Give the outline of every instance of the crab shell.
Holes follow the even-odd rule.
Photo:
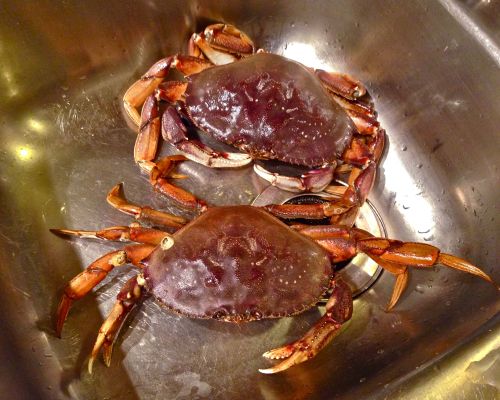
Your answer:
[[[234,146],[256,158],[263,159],[274,159],[289,163],[311,167],[332,163],[340,158],[356,130],[352,121],[343,109],[333,101],[317,77],[301,64],[278,55],[266,53],[260,53],[245,58],[237,62],[213,67],[188,77],[188,86],[185,93],[185,109],[190,118],[197,127],[218,140]]]
[[[328,253],[313,241],[296,232],[264,211],[250,206],[234,206],[209,209],[198,218],[174,234],[174,246],[165,251],[160,246],[143,262],[147,290],[171,310],[195,318],[212,318],[235,322],[287,316],[299,313],[313,306],[328,288],[332,275],[332,268]]]

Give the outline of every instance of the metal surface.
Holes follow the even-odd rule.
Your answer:
[[[71,398],[83,399],[292,398],[495,398],[498,394],[498,292],[477,278],[440,268],[412,273],[408,288],[393,313],[384,313],[394,280],[386,273],[354,303],[354,317],[339,337],[315,359],[276,376],[261,376],[256,370],[267,362],[259,356],[266,350],[298,337],[319,317],[320,310],[312,310],[296,318],[237,325],[187,319],[164,312],[152,301],[147,301],[126,324],[131,327],[120,336],[110,369],[98,363],[92,376],[86,373],[85,362],[103,315],[109,311],[118,288],[131,271],[114,271],[106,282],[73,309],[61,339],[55,338],[52,326],[56,304],[65,282],[92,260],[117,245],[85,241],[66,242],[49,234],[48,227],[96,228],[130,221],[104,204],[105,193],[118,181],[124,181],[126,194],[136,202],[165,208],[165,200],[154,194],[132,160],[133,132],[126,126],[120,107],[120,95],[150,64],[163,55],[181,51],[190,33],[213,21],[225,21],[239,26],[264,48],[311,65],[349,72],[365,83],[373,95],[382,124],[388,131],[389,144],[371,198],[387,226],[389,236],[406,240],[429,241],[450,252],[473,260],[500,282],[498,267],[499,109],[499,3],[495,1],[358,1],[230,1],[137,1],[4,2],[0,9],[0,301],[2,307],[0,345],[0,389],[3,397],[48,399]],[[201,196],[220,204],[249,203],[265,186],[248,168],[236,171],[214,171],[187,163],[182,168],[193,175],[185,184]]]

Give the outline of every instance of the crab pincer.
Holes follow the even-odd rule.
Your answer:
[[[60,334],[71,304],[88,293],[114,268],[129,262],[140,269],[140,274],[129,280],[122,289],[110,314],[101,327],[90,360],[89,369],[102,348],[106,365],[110,363],[113,343],[130,310],[149,294],[166,308],[185,316],[238,323],[296,315],[314,306],[328,289],[332,290],[323,316],[301,339],[265,353],[263,357],[280,360],[279,364],[259,371],[267,374],[280,372],[312,358],[332,341],[351,317],[353,310],[352,295],[349,286],[335,275],[335,264],[349,259],[359,253],[365,253],[385,269],[396,276],[396,283],[387,309],[393,308],[406,287],[409,268],[427,268],[439,264],[475,275],[491,283],[492,279],[477,267],[460,258],[442,253],[434,246],[375,237],[363,230],[346,226],[325,225],[289,227],[263,208],[243,206],[210,207],[196,218],[171,234],[155,230],[147,235],[139,234],[134,236],[124,227],[114,227],[97,231],[57,230],[57,234],[68,234],[86,237],[97,237],[106,240],[142,240],[147,244],[131,245],[103,256],[70,281],[62,297],[58,311],[56,333]]]
[[[157,62],[126,91],[123,101],[128,114],[139,128],[134,154],[135,160],[143,170],[149,173],[154,163],[160,136],[190,160],[212,168],[235,168],[244,166],[255,160],[272,160],[308,168],[305,172],[293,177],[274,172],[263,163],[254,164],[255,173],[279,188],[293,192],[322,191],[346,168],[352,171],[347,180],[352,190],[359,190],[353,183],[357,175],[367,175],[378,162],[384,146],[384,132],[376,118],[376,112],[367,97],[366,87],[356,79],[346,74],[309,68],[297,62],[275,54],[258,51],[250,37],[236,27],[226,24],[208,25],[203,32],[193,34],[188,44],[188,55],[169,56]],[[365,195],[351,201],[342,201],[342,207],[335,207],[336,223],[352,222]],[[217,151],[190,136],[188,127],[195,128],[203,133],[240,151],[231,152]],[[185,75],[185,81],[169,80],[169,72],[173,68]],[[139,116],[138,107],[143,110]]]

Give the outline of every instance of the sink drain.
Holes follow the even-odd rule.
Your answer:
[[[358,254],[352,260],[336,266],[337,273],[351,288],[355,298],[365,291],[376,281],[382,270],[374,261],[364,254]],[[252,205],[258,206],[262,206],[270,204],[279,204],[290,203],[299,204],[305,202],[320,202],[332,199],[338,198],[338,196],[326,193],[313,193],[294,195],[271,186],[263,191],[260,195],[256,197]],[[386,237],[386,228],[377,210],[371,202],[367,200],[360,210],[354,225],[359,228],[367,231],[378,237]],[[328,295],[320,301],[320,304],[327,301]]]

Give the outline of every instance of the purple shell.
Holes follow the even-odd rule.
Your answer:
[[[213,318],[232,321],[247,321],[264,318],[280,317],[301,312],[315,304],[328,287],[332,273],[331,263],[327,252],[313,241],[292,230],[280,221],[262,210],[251,206],[214,207],[174,234],[174,246],[167,250],[156,249],[145,262],[144,274],[148,290],[167,307],[182,314],[197,318]]]
[[[343,152],[350,142],[355,129],[351,120],[340,106],[335,103],[317,78],[302,64],[274,54],[263,53],[251,56],[230,64],[214,67],[188,77],[189,84],[185,93],[186,109],[195,125],[218,140],[234,146],[256,158],[275,159],[289,163],[312,167],[330,163],[340,158]]]

